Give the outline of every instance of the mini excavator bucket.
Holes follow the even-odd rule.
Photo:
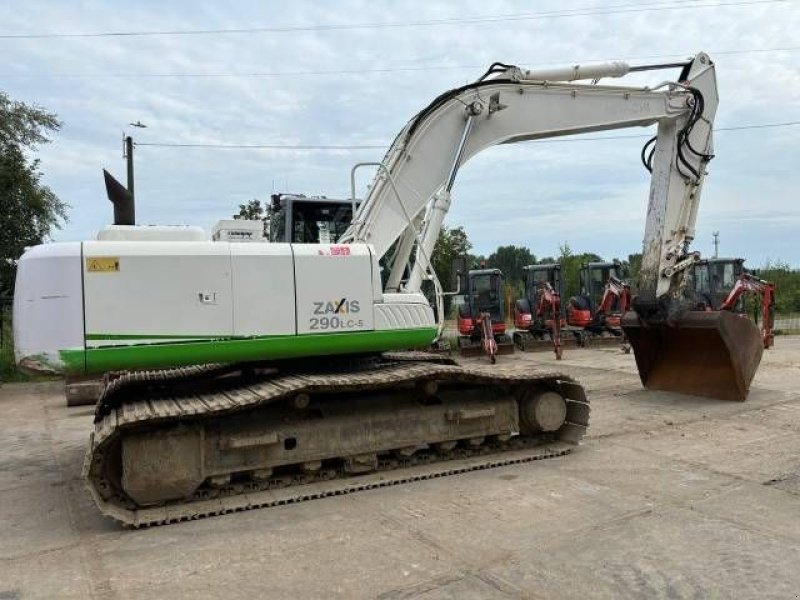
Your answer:
[[[762,356],[763,346],[759,331],[750,319],[727,311],[704,312],[700,311],[688,311],[674,324],[652,324],[641,320],[635,311],[628,311],[623,317],[621,325],[633,349],[641,381],[646,388],[728,400],[744,401]]]

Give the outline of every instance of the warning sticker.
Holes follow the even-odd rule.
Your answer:
[[[103,272],[107,273],[112,272],[117,272],[120,270],[118,257],[86,257],[86,270],[89,272]]]

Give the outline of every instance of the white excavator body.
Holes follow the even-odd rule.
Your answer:
[[[531,72],[510,66],[492,69],[479,81],[442,95],[412,119],[393,142],[349,228],[337,245],[315,246],[200,241],[192,228],[109,228],[97,240],[75,244],[51,244],[31,249],[19,261],[15,318],[17,360],[24,368],[77,374],[211,362],[286,358],[426,346],[442,329],[442,290],[428,261],[450,202],[450,191],[459,168],[482,149],[498,144],[634,126],[659,125],[645,236],[641,296],[653,304],[679,286],[693,232],[717,99],[713,64],[704,53],[685,64],[681,82],[650,88],[574,83],[575,79],[625,76],[630,69],[624,62]],[[344,313],[314,314],[318,302],[334,302],[336,311],[346,311],[350,297],[360,309],[359,318],[344,318]],[[433,279],[436,288],[438,324],[420,293],[424,279]],[[381,285],[377,262],[394,248],[386,286]],[[693,109],[698,96],[704,99],[700,116]],[[700,152],[681,152],[687,145]]]
[[[422,293],[382,293],[377,259],[369,245],[283,244],[200,241],[131,241],[117,240],[46,244],[29,250],[19,263],[14,315],[16,351],[19,363],[29,370],[59,372],[76,375],[210,363],[237,362],[360,353],[428,347],[438,334],[432,309]]]

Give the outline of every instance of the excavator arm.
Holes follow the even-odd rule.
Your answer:
[[[764,349],[768,349],[774,345],[774,335],[775,287],[773,283],[765,281],[748,273],[742,273],[740,277],[725,300],[720,306],[720,310],[727,311],[733,310],[740,298],[745,294],[753,294],[759,296],[761,303],[761,328],[763,345]]]
[[[560,295],[553,288],[549,282],[543,282],[540,287],[540,292],[536,310],[537,317],[541,319],[550,330],[550,335],[553,345],[556,358],[560,360],[562,357],[561,334],[561,305]]]
[[[610,314],[615,303],[617,300],[617,308],[620,314],[629,310],[631,303],[630,287],[628,283],[612,276],[607,283],[605,287],[602,299],[596,310],[595,317],[606,316]]]
[[[477,81],[442,94],[407,123],[390,147],[343,241],[371,243],[380,258],[393,249],[385,292],[418,292],[424,279],[432,279],[436,292],[440,333],[443,323],[442,291],[430,261],[444,219],[451,205],[451,192],[459,169],[472,157],[490,146],[583,133],[656,125],[658,133],[643,146],[641,160],[651,175],[638,292],[621,324],[633,348],[642,382],[646,387],[723,398],[744,399],[760,359],[760,339],[740,318],[730,322],[724,311],[714,318],[691,313],[695,300],[689,290],[690,269],[700,256],[690,250],[707,164],[713,157],[712,130],[718,102],[715,66],[707,54],[699,53],[686,63],[629,67],[625,62],[533,72],[497,62]],[[678,67],[682,69],[677,79],[646,88],[596,84],[600,79],[625,76],[628,72]],[[717,366],[709,375],[709,356],[713,356]],[[593,83],[575,83],[588,78]]]
[[[394,248],[386,292],[417,292],[425,278],[435,278],[429,262],[444,218],[450,208],[451,192],[459,168],[480,151],[495,145],[599,131],[657,125],[658,133],[643,151],[644,164],[652,173],[648,206],[638,310],[649,317],[665,298],[681,296],[675,289],[684,286],[683,273],[687,266],[688,246],[694,235],[694,224],[707,160],[711,158],[711,128],[718,103],[714,66],[708,55],[701,53],[685,64],[633,67],[617,62],[593,66],[534,71],[495,63],[480,80],[442,94],[407,123],[386,153],[366,196],[342,241],[370,243],[380,258]],[[622,77],[632,70],[645,70],[683,66],[678,81],[660,83],[653,88],[574,83],[578,80]]]

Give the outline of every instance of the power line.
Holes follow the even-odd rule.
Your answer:
[[[789,122],[778,123],[756,124],[719,128],[715,128],[713,132],[722,131],[732,131],[767,128],[791,126],[800,125],[800,121],[787,121]]]
[[[552,143],[575,142],[615,139],[638,138],[651,138],[652,134],[634,134],[630,135],[618,135],[587,137],[565,138],[559,138],[540,140],[532,140],[532,143]],[[752,124],[739,126],[721,127],[714,128],[714,133],[746,130],[755,129],[772,128],[794,126],[800,125],[800,121],[788,121],[790,122],[757,124]]]
[[[136,142],[135,146],[194,148],[237,149],[258,149],[303,150],[355,150],[378,149],[385,149],[386,145],[295,145],[273,144],[229,144],[207,143],[175,143],[143,142]]]
[[[0,77],[10,79],[47,78],[128,78],[132,79],[145,78],[269,78],[304,76],[356,75],[363,74],[455,70],[476,70],[484,68],[486,65],[438,65],[383,67],[333,70],[254,72],[186,73],[159,73],[69,74],[2,74]],[[712,56],[731,55],[741,55],[776,52],[792,52],[800,50],[800,46],[787,46],[785,47],[708,51]],[[620,56],[610,58],[575,60],[564,60],[559,62],[532,64],[526,61],[517,61],[517,63],[538,67],[559,64],[580,64],[613,60],[619,60]],[[686,57],[686,53],[673,53],[671,54],[656,54],[625,58],[625,60],[632,61],[646,60],[659,58]]]
[[[0,34],[0,39],[42,39],[67,38],[132,37],[173,36],[236,34],[315,32],[441,26],[448,26],[479,23],[492,23],[514,21],[526,21],[548,19],[647,12],[655,12],[763,4],[783,3],[789,0],[744,0],[701,4],[696,1],[689,3],[685,0],[675,0],[671,3],[661,2],[642,3],[612,5],[599,8],[595,6],[541,12],[426,20],[298,26],[283,26],[218,29],[132,31],[86,33],[42,33]]]
[[[178,143],[156,142],[136,142],[135,146],[142,146],[168,148],[240,149],[294,150],[340,151],[345,150],[385,150],[387,145],[319,145],[307,144],[299,145],[277,144],[231,144],[209,143]],[[531,143],[555,143],[596,141],[613,139],[646,138],[652,137],[651,134],[634,134],[632,135],[617,135],[590,137],[557,138],[538,140],[532,140]],[[715,128],[714,133],[746,130],[795,126],[800,125],[800,121],[786,121],[788,122],[753,124]]]

